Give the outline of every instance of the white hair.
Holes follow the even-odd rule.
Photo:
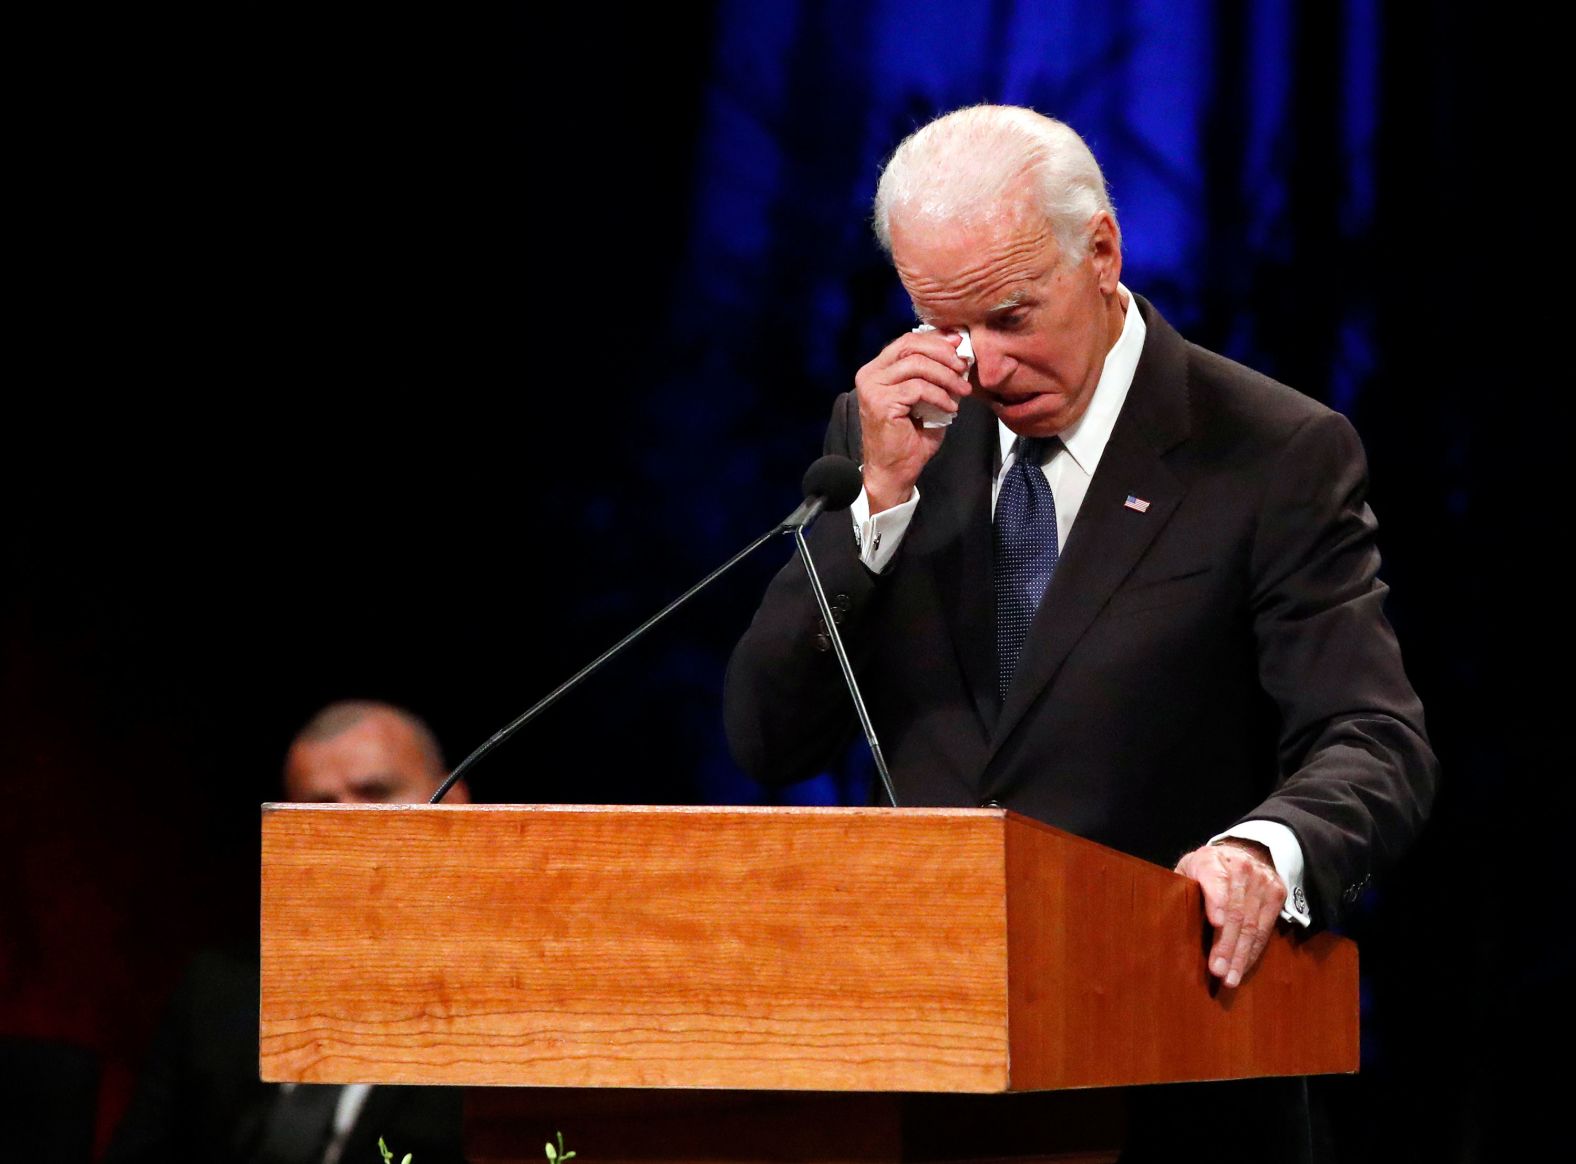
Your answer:
[[[1017,187],[1030,180],[1030,196],[1047,220],[1064,257],[1078,259],[1087,252],[1090,220],[1102,211],[1116,218],[1100,167],[1083,139],[1064,123],[1020,106],[978,105],[947,113],[909,135],[897,148],[881,174],[874,205],[874,229],[884,250],[890,255],[892,219],[981,224],[1023,212],[1024,203]]]

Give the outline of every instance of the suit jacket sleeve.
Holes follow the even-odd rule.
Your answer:
[[[815,776],[851,738],[857,724],[835,655],[831,652],[803,566],[795,555],[775,576],[751,625],[730,657],[724,688],[724,723],[734,760],[754,779],[772,786]],[[838,625],[857,673],[862,658],[860,629],[877,597],[879,579],[862,565],[847,513],[830,513],[819,519],[806,536],[829,600],[844,596],[848,609]],[[835,405],[822,452],[861,460],[856,398],[845,392]]]
[[[1436,763],[1425,736],[1422,707],[1403,670],[1398,643],[1382,608],[1387,588],[1379,579],[1374,517],[1366,504],[1367,468],[1361,445],[1350,424],[1338,413],[1320,412],[1293,433],[1265,487],[1252,547],[1250,600],[1262,687],[1280,711],[1279,782],[1271,795],[1248,816],[1278,821],[1293,830],[1302,846],[1316,923],[1328,924],[1412,841],[1427,815],[1436,787]]]

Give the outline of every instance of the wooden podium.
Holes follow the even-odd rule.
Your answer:
[[[1236,991],[1219,990],[1205,972],[1206,931],[1197,885],[1166,870],[1000,809],[675,808],[556,806],[265,806],[263,811],[261,1069],[264,1080],[465,1085],[471,1161],[543,1160],[542,1142],[558,1129],[583,1160],[1111,1160],[1121,1137],[1119,1093],[1108,1089],[1148,1083],[1355,1071],[1359,1062],[1356,947],[1331,935],[1274,938],[1256,969]]]

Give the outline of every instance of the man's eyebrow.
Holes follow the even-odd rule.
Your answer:
[[[999,313],[1019,307],[1026,301],[1032,298],[1032,291],[1026,288],[1020,288],[1009,293],[987,310],[989,314]]]
[[[986,310],[988,315],[1011,310],[1035,299],[1035,293],[1033,287],[1025,286],[1011,291],[995,304]],[[931,324],[934,320],[933,316],[922,309],[917,304],[910,300],[915,317],[922,323]],[[1043,272],[1033,272],[1029,277],[1030,281],[1039,279]]]

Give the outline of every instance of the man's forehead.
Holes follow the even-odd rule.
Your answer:
[[[422,755],[413,731],[393,717],[369,716],[345,730],[324,740],[298,741],[292,749],[288,767],[302,775],[326,771],[340,773],[363,770],[419,768]]]
[[[1014,261],[981,264],[950,276],[944,275],[928,278],[902,279],[915,314],[921,321],[932,324],[962,315],[985,317],[1009,311],[1037,298],[1040,285],[1053,264],[1042,256],[1031,262]]]
[[[893,264],[918,316],[926,320],[966,307],[971,313],[996,311],[1015,305],[1031,294],[1034,286],[1056,263],[1059,252],[1048,222],[1038,217],[1028,219],[1015,215],[1008,218],[976,222],[895,223],[892,233]]]

